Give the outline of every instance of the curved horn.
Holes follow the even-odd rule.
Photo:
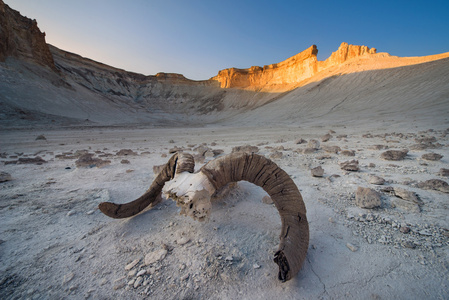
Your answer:
[[[156,177],[148,190],[139,198],[131,202],[123,204],[117,204],[110,202],[103,202],[99,204],[99,209],[106,215],[113,218],[125,218],[133,216],[144,210],[147,206],[154,202],[161,193],[162,188],[166,182],[174,178],[175,174],[187,171],[192,174],[194,170],[194,160],[192,155],[184,153],[175,153],[169,160],[160,173]]]
[[[305,205],[298,189],[294,182],[287,173],[270,160],[260,155],[244,153],[233,153],[209,162],[200,169],[205,174],[217,190],[228,183],[244,180],[250,182],[263,188],[271,197],[280,215],[282,223],[282,230],[280,236],[280,242],[278,250],[275,254],[274,260],[279,266],[278,279],[284,282],[290,279],[299,272],[304,262],[307,253],[309,241],[309,231]]]

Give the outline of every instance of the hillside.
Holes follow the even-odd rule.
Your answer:
[[[282,62],[262,67],[252,67],[248,69],[228,69],[219,71],[217,76],[207,80],[197,81],[189,80],[182,75],[161,73],[147,76],[115,68],[45,44],[45,34],[40,32],[36,21],[22,16],[2,2],[0,8],[1,21],[0,62],[0,106],[2,110],[0,121],[4,127],[78,125],[93,126],[138,124],[145,126],[169,126],[200,125],[241,120],[246,124],[259,123],[302,123],[311,121],[310,117],[324,116],[337,119],[345,115],[353,117],[354,113],[381,114],[397,114],[404,115],[404,111],[431,105],[439,113],[447,113],[447,86],[444,81],[448,66],[446,59],[449,53],[424,57],[408,58],[393,57],[385,53],[376,53],[376,49],[344,43],[325,61],[318,61],[316,55],[318,50],[315,45]],[[417,65],[434,61],[425,66]]]

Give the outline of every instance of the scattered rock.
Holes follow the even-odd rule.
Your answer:
[[[330,140],[332,137],[332,135],[328,133],[329,134],[327,134],[323,136],[321,136],[321,140],[322,142],[326,142]]]
[[[316,150],[320,148],[320,142],[318,140],[313,139],[309,140],[309,141],[307,145],[307,148],[311,148],[316,149]]]
[[[136,275],[137,277],[145,275],[147,271],[144,269],[140,270]]]
[[[173,154],[178,152],[179,153],[184,151],[184,150],[183,148],[175,147],[170,149],[169,150],[169,154]]]
[[[72,272],[69,273],[65,275],[64,274],[63,280],[63,284],[66,284],[71,281],[74,277],[74,273]]]
[[[189,242],[190,240],[191,239],[185,236],[182,236],[182,237],[176,240],[176,243],[179,245],[183,245]]]
[[[47,140],[45,136],[44,135],[41,135],[37,136],[35,140]]]
[[[125,270],[128,271],[135,267],[136,266],[140,260],[141,259],[136,259],[132,261],[132,262],[125,266]]]
[[[367,208],[369,209],[382,206],[380,194],[376,191],[372,189],[368,188],[358,187],[357,191],[356,192],[356,198],[355,196],[356,205],[362,208]]]
[[[11,181],[12,179],[11,175],[8,173],[2,171],[1,173],[0,171],[0,182],[2,182]]]
[[[262,199],[262,203],[269,204],[273,204],[273,201],[271,197],[267,195],[265,195]]]
[[[405,241],[403,244],[402,242],[402,246],[405,248],[415,249],[416,248],[416,244],[414,242],[410,241]]]
[[[282,159],[283,157],[283,153],[279,151],[277,151],[273,152],[270,156],[269,155],[270,159]]]
[[[400,198],[393,198],[392,200],[391,198],[391,203],[392,207],[396,207],[407,211],[415,213],[419,213],[420,212],[420,208],[418,204],[412,201],[405,200]]]
[[[423,159],[431,161],[439,161],[443,156],[439,154],[435,153],[427,153],[425,154],[424,154],[420,157]]]
[[[255,269],[259,269],[261,266],[259,264],[255,263],[253,265],[254,270]]]
[[[145,260],[145,265],[150,265],[158,261],[159,261],[163,260],[166,256],[168,252],[166,249],[161,249],[157,250],[147,254],[145,257],[144,262]]]
[[[259,152],[259,148],[257,146],[245,145],[244,146],[240,146],[234,147],[232,149],[232,153],[237,152],[255,153]]]
[[[399,230],[401,231],[399,232],[406,234],[410,232],[410,228],[406,226],[401,226]]]
[[[353,150],[344,150],[340,152],[341,155],[348,156],[355,156],[355,151]]]
[[[306,147],[308,148],[304,148],[302,151],[303,154],[311,154],[316,152],[318,150],[315,148]]]
[[[306,140],[305,140],[301,138],[298,139],[294,141],[296,142],[293,143],[297,144],[301,144],[306,143]]]
[[[121,159],[121,164],[130,164],[130,161],[125,159],[123,159],[122,161]]]
[[[449,177],[449,169],[441,168],[438,173],[439,176]]]
[[[342,149],[338,146],[322,146],[323,150],[329,153],[333,153],[337,154]]]
[[[446,193],[449,193],[449,184],[446,182],[442,180],[438,179],[433,179],[418,183],[418,187],[422,189],[430,190],[434,190]]]
[[[341,169],[344,170],[348,171],[352,171],[354,172],[359,170],[359,164],[358,160],[350,160],[352,161],[348,161],[340,163],[339,164]]]
[[[138,154],[130,149],[122,149],[115,154],[118,156],[134,156],[138,155]]]
[[[141,285],[143,281],[143,277],[139,276],[140,277],[137,277],[133,285],[135,289],[136,288],[139,287]]]
[[[373,175],[369,177],[368,182],[372,184],[379,185],[383,185],[385,183],[385,179],[381,177],[374,175]]]
[[[88,153],[83,155],[77,160],[75,162],[76,167],[86,167],[91,168],[96,167],[100,168],[108,165],[112,162],[109,160],[105,160],[98,158],[93,158],[94,154]]]
[[[397,161],[401,160],[405,158],[408,152],[407,148],[403,150],[388,150],[382,153],[380,157],[385,160],[393,161]]]
[[[350,243],[347,243],[346,245],[348,249],[352,251],[352,252],[356,252],[358,249],[358,247]]]
[[[324,169],[320,166],[316,167],[312,169],[311,170],[311,175],[314,177],[323,177],[324,173]]]
[[[422,201],[414,192],[408,191],[404,189],[398,187],[394,187],[393,190],[395,196],[404,200],[411,201],[419,205],[423,205],[423,203]]]

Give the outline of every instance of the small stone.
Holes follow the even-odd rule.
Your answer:
[[[348,243],[347,242],[346,247],[353,252],[356,252],[358,249],[358,247],[350,243]]]
[[[154,267],[150,267],[148,268],[146,273],[151,275],[155,273],[156,269]]]
[[[141,285],[143,281],[143,277],[139,276],[140,277],[137,277],[133,285],[135,289],[136,288],[139,287]]]
[[[406,241],[402,244],[403,246],[403,247],[407,248],[414,249],[416,248],[416,244],[411,241]]]
[[[336,154],[341,151],[341,148],[338,146],[324,146],[322,147],[325,152],[332,153]]]
[[[433,161],[438,161],[444,156],[436,153],[426,153],[422,155],[421,158],[426,160]]]
[[[403,150],[388,150],[382,153],[380,157],[385,160],[393,161],[397,161],[401,160],[405,158],[408,152],[407,148]]]
[[[125,282],[122,282],[115,284],[113,288],[115,290],[121,289],[126,286],[126,283]]]
[[[267,204],[273,204],[273,201],[271,197],[267,195],[265,195],[262,199],[262,203]]]
[[[381,177],[374,175],[373,175],[369,177],[368,182],[372,184],[379,185],[383,185],[385,183],[385,179]]]
[[[306,143],[306,140],[305,140],[301,138],[298,139],[294,141],[296,142],[293,143],[297,144],[301,144]]]
[[[254,270],[255,269],[259,269],[261,266],[259,264],[255,263],[253,265]]]
[[[380,194],[376,191],[372,189],[368,188],[358,187],[357,191],[356,192],[356,200],[355,198],[356,205],[362,208],[367,208],[369,209],[382,206],[381,205],[381,199]]]
[[[146,274],[146,270],[144,269],[143,269],[139,271],[136,276],[138,276],[136,277],[142,276]]]
[[[399,232],[406,234],[410,232],[410,228],[406,226],[401,226],[399,230],[401,231]]]
[[[121,160],[121,164],[130,164],[130,161],[126,159],[122,159],[124,160]]]
[[[353,150],[344,150],[340,152],[341,155],[348,156],[355,156],[355,151]]]
[[[395,196],[408,201],[411,201],[419,205],[423,205],[423,203],[422,201],[414,192],[408,191],[404,189],[398,187],[394,187],[394,194]]]
[[[176,243],[179,245],[183,245],[189,242],[190,240],[191,239],[185,236],[182,236],[182,237],[176,240]]]
[[[422,189],[432,190],[441,191],[439,192],[449,193],[449,184],[446,182],[442,180],[438,179],[431,179],[426,181],[418,183],[418,187]]]
[[[128,271],[132,269],[133,267],[137,265],[140,260],[141,259],[136,259],[132,261],[132,262],[125,266],[125,270]]]
[[[129,286],[133,286],[135,282],[135,279],[131,279],[127,284]]]
[[[93,215],[91,214],[95,213],[95,210],[91,210],[85,213],[88,215]]]
[[[330,140],[332,137],[332,135],[328,133],[329,134],[327,134],[323,136],[321,136],[321,140],[322,142],[326,142]]]
[[[158,261],[163,260],[166,256],[168,252],[166,249],[160,249],[158,250],[157,250],[147,254],[145,257],[145,265],[150,265]]]
[[[180,279],[182,281],[184,281],[188,279],[190,275],[191,274],[187,274],[183,275]]]
[[[128,277],[133,277],[137,274],[137,270],[135,269],[130,271],[129,270]]]
[[[68,212],[67,215],[67,216],[71,216],[75,214],[75,211],[72,210]]]
[[[0,171],[0,182],[4,182],[11,181],[12,179],[11,175],[8,173],[2,171],[1,173]]]
[[[65,275],[64,274],[63,280],[63,284],[66,284],[71,281],[74,277],[74,273],[72,272],[69,273]]]
[[[35,140],[47,140],[45,136],[44,135],[41,135],[37,136]]]
[[[438,173],[439,176],[448,177],[449,175],[449,169],[441,168]]]
[[[320,148],[320,142],[318,140],[313,139],[309,140],[309,141],[307,145],[307,148],[310,148],[315,149],[315,150]]]
[[[231,256],[227,256],[225,259],[225,261],[233,261],[233,257]]]
[[[323,177],[324,173],[324,169],[320,166],[316,167],[312,169],[311,170],[311,175],[314,177]]]
[[[343,170],[350,171],[354,172],[359,170],[359,164],[358,160],[350,160],[352,161],[347,161],[340,163],[339,164],[341,169]]]

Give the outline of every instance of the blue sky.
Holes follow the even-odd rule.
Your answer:
[[[36,19],[41,30],[45,32],[47,42],[65,50],[120,68],[148,75],[164,72],[180,73],[191,79],[207,79],[217,74],[219,70],[230,67],[245,68],[255,65],[261,66],[282,61],[316,44],[319,50],[318,59],[323,61],[343,42],[377,48],[379,52],[385,52],[399,56],[421,56],[449,52],[449,1],[382,1],[260,1],[230,0],[224,1],[170,0],[3,0],[12,8],[32,19]]]

